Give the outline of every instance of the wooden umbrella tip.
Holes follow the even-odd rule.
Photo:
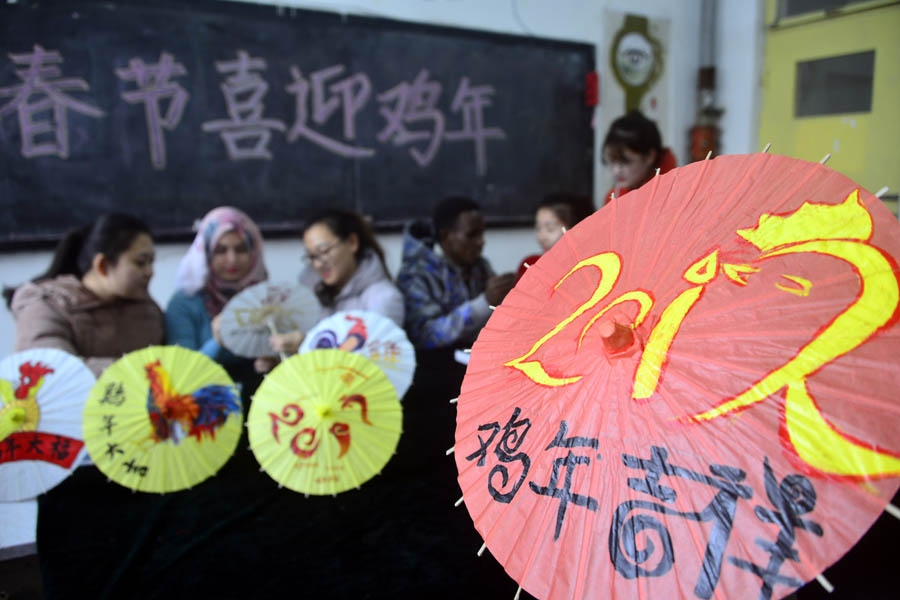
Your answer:
[[[602,339],[604,348],[608,356],[626,356],[632,354],[637,347],[635,335],[631,328],[616,322],[613,319],[604,317],[597,325],[598,332]]]
[[[834,590],[834,586],[821,574],[816,575],[816,581],[824,588],[827,593],[832,593]]]

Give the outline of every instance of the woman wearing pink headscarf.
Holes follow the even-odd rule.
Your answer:
[[[199,351],[227,367],[252,365],[252,361],[235,356],[222,347],[219,332],[219,316],[224,306],[231,297],[247,287],[268,279],[263,257],[263,241],[258,228],[246,214],[234,207],[219,207],[209,212],[199,224],[197,234],[189,250],[180,263],[176,273],[176,290],[165,311],[167,342]]]

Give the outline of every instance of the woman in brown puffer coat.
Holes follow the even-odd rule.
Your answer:
[[[5,291],[15,322],[15,351],[36,348],[56,348],[81,357],[96,376],[125,353],[151,345],[164,343],[164,319],[161,310],[149,295],[148,286],[153,273],[154,249],[148,227],[135,217],[119,214],[106,214],[87,226],[68,232],[59,243],[48,271],[18,289]]]

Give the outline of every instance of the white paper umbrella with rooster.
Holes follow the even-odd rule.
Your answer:
[[[317,349],[335,348],[361,354],[377,365],[387,376],[396,389],[398,398],[402,399],[411,385],[416,366],[415,352],[404,331],[388,318],[373,311],[340,311],[321,321],[307,333],[300,348],[301,353]]]
[[[0,361],[0,501],[9,502],[32,498],[56,486],[77,467],[85,453],[82,430],[81,414],[88,394],[95,381],[94,376],[81,360],[63,351],[54,349],[32,349],[11,355]]]

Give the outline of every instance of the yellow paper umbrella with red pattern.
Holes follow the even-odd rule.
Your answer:
[[[541,598],[772,598],[787,595],[841,557],[879,516],[900,485],[900,352],[900,268],[900,223],[879,200],[847,178],[819,164],[762,154],[723,157],[677,169],[618,199],[571,230],[527,272],[493,315],[475,343],[459,400],[455,454],[465,504],[488,549],[526,590]]]
[[[278,365],[263,381],[253,398],[247,421],[250,446],[262,468],[281,485],[302,493],[319,495],[334,494],[358,487],[381,471],[394,453],[402,430],[402,410],[395,389],[384,373],[371,361],[359,354],[328,348],[296,355]]]

